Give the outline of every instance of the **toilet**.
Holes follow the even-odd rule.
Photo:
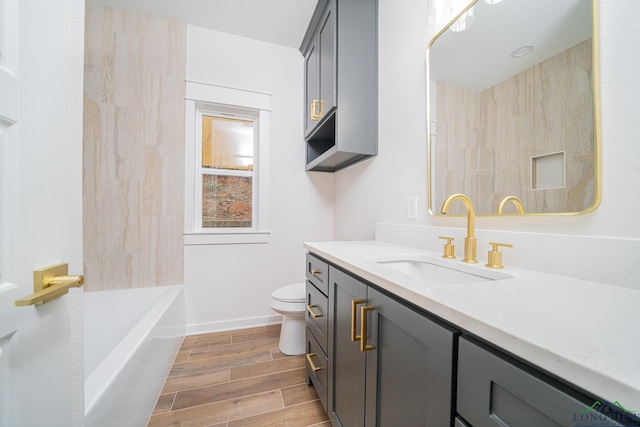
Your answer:
[[[299,355],[305,353],[305,307],[306,293],[305,282],[285,286],[275,290],[271,295],[270,306],[273,310],[283,315],[279,341],[279,348],[282,353],[288,355]]]

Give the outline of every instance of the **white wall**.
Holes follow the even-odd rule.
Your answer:
[[[187,80],[271,93],[269,173],[270,239],[268,244],[185,246],[185,287],[188,333],[254,325],[279,319],[268,306],[271,292],[278,287],[305,280],[303,241],[333,239],[333,174],[304,173],[303,110],[303,58],[298,50],[197,27],[189,26],[187,46]]]
[[[335,175],[335,240],[365,240],[374,238],[374,224],[381,222],[403,223],[465,228],[465,220],[460,218],[434,218],[428,214],[427,201],[426,129],[425,108],[425,51],[429,35],[435,31],[427,22],[427,3],[420,0],[409,0],[401,3],[391,0],[379,0],[379,155],[374,159],[351,167]],[[635,18],[640,12],[640,3],[633,0],[600,0],[601,58],[601,89],[603,168],[602,203],[596,211],[588,215],[560,217],[541,217],[477,218],[475,227],[483,229],[523,231],[555,234],[603,236],[640,239],[640,222],[637,217],[640,206],[640,193],[636,187],[640,181],[640,145],[637,140],[640,133],[640,80],[637,75],[640,64],[640,27]],[[419,197],[419,216],[417,221],[405,220],[406,197]]]

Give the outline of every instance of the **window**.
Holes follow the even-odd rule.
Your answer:
[[[267,173],[269,102],[270,96],[266,94],[187,81],[186,162],[185,244],[266,243],[268,239],[266,185]]]
[[[254,214],[253,210],[254,156],[254,120],[247,118],[217,116],[215,112],[200,113],[200,128],[202,144],[201,151],[202,200],[201,207],[201,228],[252,227]]]

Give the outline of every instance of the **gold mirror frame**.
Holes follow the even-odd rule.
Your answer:
[[[592,41],[591,58],[592,73],[591,84],[593,100],[593,123],[594,171],[593,186],[594,196],[593,203],[584,210],[573,212],[553,212],[515,213],[504,213],[500,215],[515,216],[555,216],[582,215],[593,211],[599,206],[601,199],[602,173],[601,145],[600,86],[600,51],[598,5],[598,0],[591,0],[591,27]],[[436,216],[445,216],[440,213],[441,206],[434,206],[435,191],[434,186],[434,170],[432,166],[433,158],[432,127],[430,65],[430,55],[432,46],[441,35],[447,31],[449,27],[481,0],[474,0],[431,39],[427,49],[426,85],[427,89],[427,104],[428,174],[428,204],[431,215]],[[518,194],[506,194],[501,203],[496,205],[490,213],[484,212],[476,212],[478,216],[498,216],[498,207],[504,208]],[[464,214],[463,209],[459,211],[447,216],[459,216]],[[516,207],[521,212],[516,201],[510,209],[514,212]],[[451,194],[460,191],[448,191],[449,194],[439,195],[444,198]]]

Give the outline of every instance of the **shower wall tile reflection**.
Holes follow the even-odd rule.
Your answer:
[[[451,193],[464,193],[472,199],[478,213],[495,214],[501,199],[509,195],[521,198],[526,213],[559,212],[579,212],[591,206],[594,200],[595,157],[591,81],[591,40],[589,39],[482,92],[476,92],[441,83],[436,84],[436,111],[437,129],[434,189],[436,195],[435,208],[441,206],[445,198]],[[531,189],[531,157],[562,151],[566,153],[566,188],[537,190]],[[465,214],[464,206],[453,205],[450,213]],[[504,213],[516,213],[514,206],[510,205]]]
[[[84,110],[84,177],[83,188],[85,272],[87,290],[179,284],[183,281],[184,108],[186,67],[186,24],[88,3],[86,7]]]

